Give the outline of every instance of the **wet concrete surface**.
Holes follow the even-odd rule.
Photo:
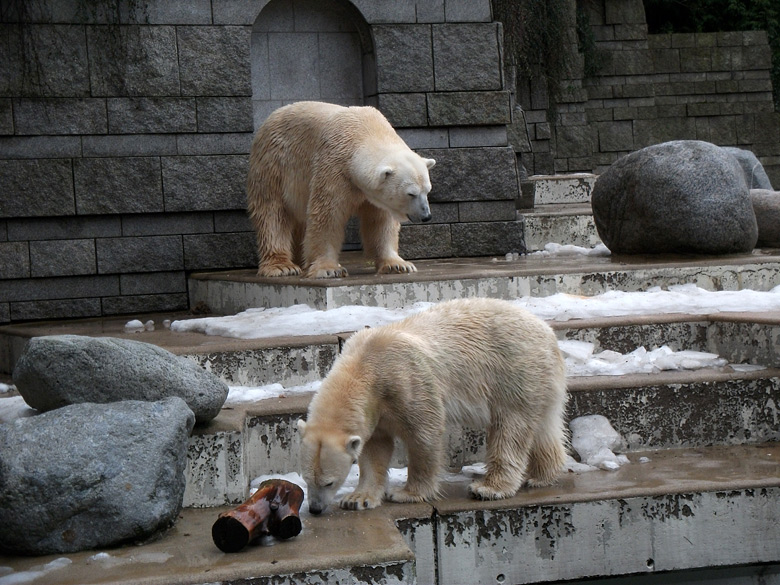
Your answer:
[[[514,498],[492,502],[477,502],[467,497],[467,482],[446,484],[444,498],[431,504],[401,505],[387,503],[375,510],[364,512],[343,511],[331,508],[318,517],[302,512],[303,532],[289,541],[272,541],[268,544],[248,547],[236,554],[222,553],[211,540],[211,527],[222,509],[185,509],[175,526],[157,540],[144,545],[43,557],[18,557],[0,556],[0,578],[10,568],[17,574],[34,569],[61,557],[71,559],[69,565],[26,581],[35,585],[159,584],[174,585],[221,582],[272,575],[286,575],[363,565],[372,566],[410,561],[412,554],[396,528],[396,521],[412,518],[424,521],[436,515],[447,515],[463,511],[517,509],[532,506],[554,506],[582,502],[704,492],[723,493],[740,492],[780,486],[780,443],[747,446],[655,451],[630,454],[631,463],[614,472],[596,471],[581,474],[565,473],[556,486],[521,490]],[[93,555],[103,551],[111,556],[100,559]],[[640,464],[642,456],[649,460]]]
[[[532,274],[559,274],[616,270],[622,271],[648,268],[714,266],[731,266],[780,262],[780,249],[757,249],[750,253],[713,256],[677,254],[639,255],[614,255],[595,257],[578,255],[553,257],[529,254],[508,262],[504,257],[453,258],[413,260],[417,268],[416,273],[377,275],[372,262],[366,261],[360,252],[342,253],[340,261],[350,274],[346,278],[314,279],[299,277],[258,277],[254,269],[234,270],[192,274],[192,278],[269,284],[305,286],[321,288],[378,284],[421,282],[498,277],[522,276]]]

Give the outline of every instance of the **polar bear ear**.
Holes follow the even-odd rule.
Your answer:
[[[377,169],[377,176],[380,182],[384,181],[393,174],[394,174],[395,170],[392,166],[388,165],[380,165]]]
[[[435,159],[424,159],[424,161],[428,169],[431,169],[436,163]]]
[[[347,438],[345,449],[347,453],[354,459],[356,460],[359,456],[362,449],[362,444],[363,442],[360,436],[354,435]]]
[[[298,429],[302,436],[305,434],[306,425],[306,421],[302,419],[298,419],[297,424]]]

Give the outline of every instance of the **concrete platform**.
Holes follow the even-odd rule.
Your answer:
[[[175,527],[156,542],[104,551],[111,557],[103,560],[92,558],[97,551],[33,558],[0,556],[0,567],[10,567],[18,575],[64,556],[71,564],[25,581],[34,585],[183,585],[219,583],[225,585],[315,583],[528,583],[588,576],[606,576],[780,561],[780,445],[764,445],[642,452],[632,456],[632,463],[614,472],[566,473],[554,487],[522,490],[513,498],[497,502],[476,502],[466,497],[466,483],[446,484],[445,498],[434,503],[410,506],[386,504],[371,512],[350,512],[331,509],[318,518],[302,512],[304,531],[296,538],[269,546],[252,546],[237,554],[224,554],[212,544],[210,529],[221,509],[185,509]],[[650,461],[638,463],[640,455]]]
[[[683,255],[582,257],[550,257],[531,255],[507,262],[504,258],[458,258],[415,261],[419,272],[402,275],[375,275],[373,265],[366,263],[359,251],[342,254],[342,263],[349,271],[349,277],[338,279],[310,279],[299,277],[260,278],[253,269],[192,274],[189,282],[191,307],[205,307],[215,314],[234,314],[253,307],[275,307],[305,304],[317,309],[328,309],[348,305],[380,306],[390,308],[402,307],[419,301],[435,302],[472,296],[484,296],[497,298],[542,297],[560,292],[590,296],[610,290],[634,291],[675,284],[692,283],[708,290],[769,290],[780,282],[780,250],[756,250],[752,253],[712,257]]]

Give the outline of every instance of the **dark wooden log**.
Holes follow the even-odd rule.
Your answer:
[[[237,552],[263,536],[270,535],[282,539],[292,538],[300,533],[302,526],[299,514],[304,497],[303,490],[296,484],[280,479],[271,479],[262,483],[254,494],[240,506],[220,515],[212,528],[212,535],[214,542],[219,549],[227,553]]]

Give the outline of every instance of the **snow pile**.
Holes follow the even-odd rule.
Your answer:
[[[644,292],[611,291],[590,297],[560,293],[546,297],[524,297],[513,300],[517,305],[546,320],[564,321],[580,319],[635,315],[670,314],[705,314],[725,312],[751,312],[780,311],[780,286],[766,292],[748,290],[732,291],[708,291],[691,284],[670,286],[667,291],[656,286]],[[305,305],[295,305],[291,307],[266,309],[260,308],[250,309],[232,316],[199,318],[173,321],[171,329],[178,332],[195,332],[232,338],[251,339],[287,336],[326,335],[358,330],[367,327],[375,327],[399,320],[430,307],[433,303],[419,302],[404,308],[390,309],[378,307],[348,306],[327,310],[317,310]]]
[[[569,244],[564,245],[556,243],[547,243],[543,250],[537,251],[529,254],[530,256],[555,257],[584,256],[610,256],[611,252],[602,242],[591,248],[587,248]]]
[[[583,376],[620,375],[644,373],[655,373],[666,370],[693,370],[712,367],[721,367],[727,365],[727,360],[712,353],[687,350],[673,351],[666,345],[649,351],[642,346],[627,354],[606,350],[594,355],[594,343],[572,340],[559,341],[559,347],[564,355],[568,376]]]
[[[0,585],[17,585],[29,583],[50,573],[70,565],[73,561],[64,557],[60,557],[44,565],[35,566],[27,571],[15,572],[9,567],[0,567]]]
[[[570,421],[569,426],[572,434],[571,439],[572,448],[579,454],[581,464],[594,468],[612,471],[630,462],[624,454],[617,454],[613,451],[620,451],[625,449],[625,442],[618,432],[612,427],[608,419],[601,415],[590,415],[576,418]],[[579,465],[577,468],[569,468],[573,471],[588,471]]]
[[[233,316],[213,317],[174,321],[171,325],[171,330],[178,332],[194,331],[212,335],[245,339],[292,336],[337,334],[343,332],[356,331],[365,327],[376,327],[400,320],[412,314],[430,307],[433,303],[417,303],[403,309],[389,309],[378,307],[348,306],[327,310],[317,310],[305,305],[297,305],[281,308],[252,308]]]

